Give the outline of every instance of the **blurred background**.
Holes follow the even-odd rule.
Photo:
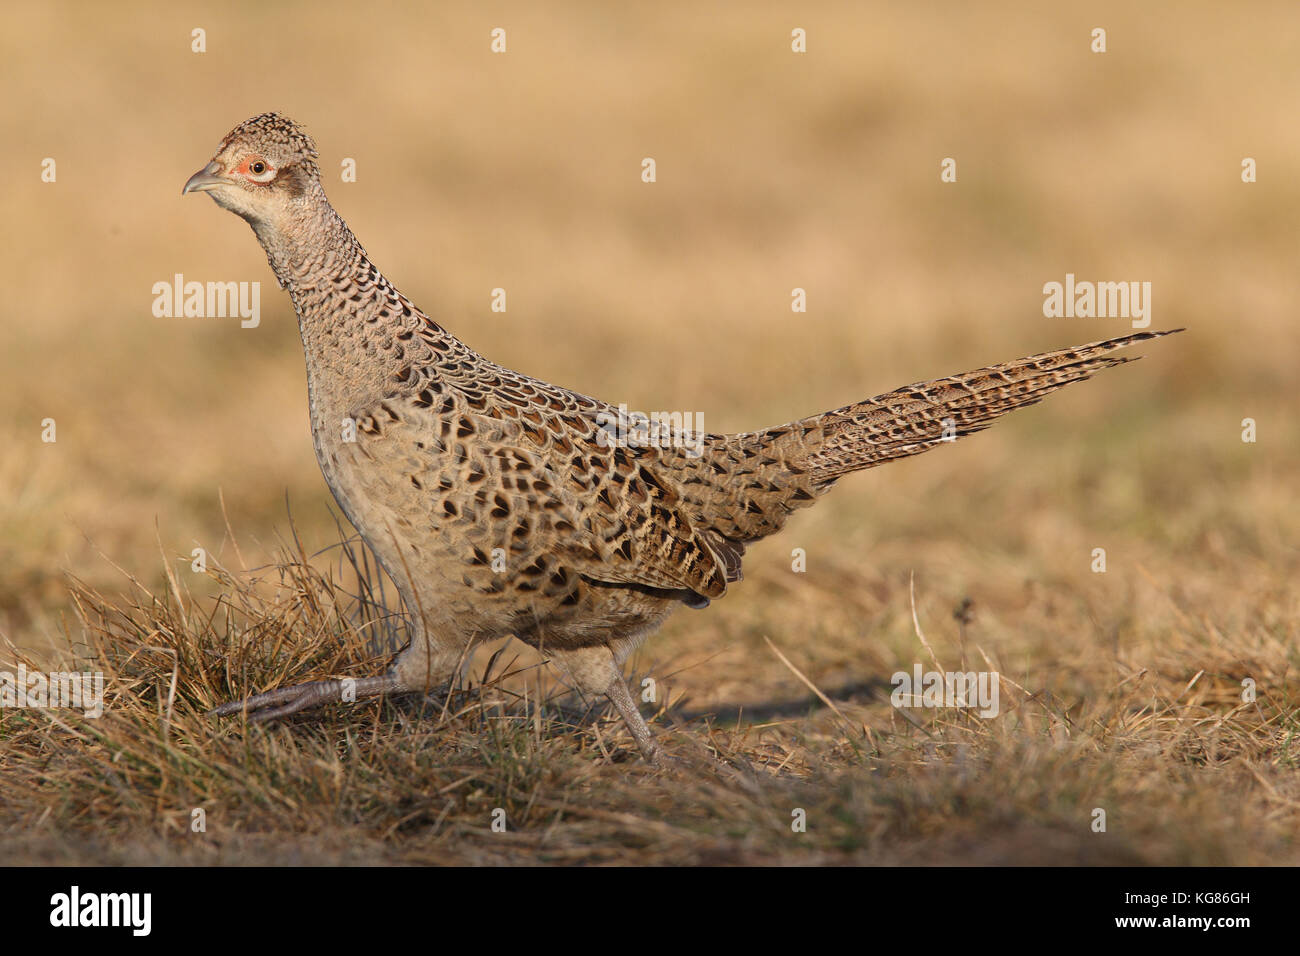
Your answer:
[[[221,501],[250,566],[289,532],[286,499],[309,552],[337,542],[332,503],[311,451],[302,357],[292,310],[245,223],[179,188],[243,118],[274,108],[305,124],[318,141],[327,192],[386,276],[440,322],[498,363],[638,410],[700,410],[712,432],[774,425],[916,381],[1130,331],[1127,319],[1044,318],[1043,283],[1079,279],[1152,282],[1153,327],[1190,330],[1144,348],[1147,359],[1066,391],[962,444],[853,478],[746,560],[747,582],[705,616],[680,613],[644,653],[682,663],[681,683],[703,704],[743,700],[793,679],[760,645],[768,634],[818,680],[843,680],[912,655],[906,581],[916,573],[919,603],[939,614],[969,595],[1002,650],[1114,637],[1124,619],[1167,601],[1225,627],[1294,626],[1300,442],[1295,403],[1300,187],[1300,7],[1287,3],[891,4],[443,4],[77,4],[8,4],[1,46],[0,189],[6,218],[0,274],[0,635],[33,649],[59,640],[69,608],[65,572],[107,590],[187,570],[195,546],[233,563]],[[261,282],[262,325],[250,331],[233,319],[155,318],[151,286],[179,272],[188,280]],[[1092,548],[1108,548],[1108,575],[1090,573]],[[808,551],[808,574],[789,573],[793,547]],[[943,158],[957,160],[957,183],[940,183]],[[807,290],[807,313],[791,313],[792,288]],[[1241,182],[1243,158],[1258,161],[1258,183]],[[508,312],[490,311],[495,287],[507,289]],[[641,182],[642,158],[656,159],[657,182]],[[1106,29],[1107,53],[1091,52],[1093,28]],[[1246,417],[1257,420],[1258,443],[1240,441]],[[791,52],[792,29],[806,30],[807,53]],[[57,442],[40,441],[44,418],[57,420]],[[495,27],[506,30],[506,53],[490,51]],[[44,158],[56,160],[57,181],[41,181]],[[356,160],[356,182],[340,181],[345,158]],[[205,30],[206,53],[191,52],[195,28]]]

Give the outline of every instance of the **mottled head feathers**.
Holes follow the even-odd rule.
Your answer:
[[[283,114],[268,112],[253,117],[236,126],[223,140],[216,151],[219,157],[233,148],[260,154],[280,167],[297,164],[315,176],[319,175],[317,164],[318,155],[315,143],[305,129]]]

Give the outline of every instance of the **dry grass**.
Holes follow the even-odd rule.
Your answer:
[[[965,711],[894,710],[883,674],[852,688],[829,689],[840,701],[820,714],[812,695],[765,702],[727,714],[701,714],[669,692],[658,716],[662,741],[676,761],[661,772],[642,764],[618,722],[596,721],[507,645],[496,647],[472,686],[435,697],[341,705],[267,728],[212,720],[206,712],[222,701],[282,683],[377,671],[394,622],[377,598],[383,590],[360,546],[351,543],[338,567],[323,571],[296,543],[272,566],[249,572],[210,571],[221,598],[199,601],[177,582],[158,594],[133,580],[130,600],[116,600],[74,581],[78,659],[67,664],[107,675],[106,712],[96,720],[68,711],[0,710],[0,798],[14,851],[41,862],[564,863],[1252,863],[1297,862],[1292,829],[1300,802],[1297,702],[1286,683],[1295,648],[1267,628],[1235,641],[1173,609],[1183,626],[1162,632],[1166,646],[1142,668],[1063,652],[1014,676],[1008,660],[986,660],[1004,674],[1002,714],[990,721]],[[964,607],[932,642],[915,621],[915,656],[942,669],[979,667],[987,638]],[[1241,673],[1270,689],[1250,705],[1240,702]],[[1107,810],[1107,834],[1091,832],[1092,810]],[[807,833],[790,829],[796,808],[807,814]],[[206,814],[204,833],[190,828],[196,807]],[[672,687],[674,666],[653,669]],[[1189,658],[1201,669],[1187,680]],[[507,830],[491,828],[503,812]]]
[[[1294,411],[1300,127],[1290,121],[1300,11],[1289,5],[1142,4],[808,7],[808,55],[788,54],[790,15],[773,5],[730,10],[671,3],[599,14],[588,8],[450,7],[435,14],[386,9],[371,32],[347,5],[94,7],[45,3],[12,7],[0,45],[15,106],[0,113],[7,221],[0,351],[0,634],[5,665],[89,662],[108,676],[108,712],[0,710],[0,829],[12,860],[61,862],[1300,863],[1296,668],[1300,645],[1300,433]],[[1128,330],[1125,321],[1043,318],[1041,284],[1065,276],[1153,281],[1156,327],[1189,326],[1138,364],[1106,373],[955,447],[853,478],[747,557],[745,582],[706,612],[679,612],[631,665],[660,684],[658,733],[680,763],[662,772],[641,765],[617,722],[588,715],[519,644],[488,648],[451,698],[360,703],[258,729],[204,717],[213,704],[284,681],[377,672],[383,644],[402,640],[400,613],[334,519],[308,440],[302,365],[291,313],[245,226],[178,189],[230,125],[269,107],[288,112],[316,133],[327,170],[355,157],[359,182],[327,189],[385,273],[443,323],[501,363],[639,409],[702,409],[712,431],[770,425],[919,379]],[[890,707],[888,676],[932,660],[911,619],[913,578],[917,621],[942,665],[995,666],[1004,676],[1001,717]],[[150,286],[174,275],[263,282],[262,326],[152,318]],[[485,40],[493,25],[510,28],[511,53],[492,59]],[[1087,53],[1088,29],[1107,26],[1111,53]],[[958,158],[958,184],[938,184],[939,158]],[[488,289],[508,287],[510,312],[490,313]],[[810,313],[789,313],[791,287],[809,289]],[[192,27],[208,28],[209,53],[188,53]],[[1241,157],[1259,159],[1260,182],[1239,182]],[[38,181],[43,156],[58,159],[58,184]],[[653,188],[638,181],[645,155],[660,163]],[[188,570],[196,546],[212,555],[207,575]],[[58,420],[58,443],[39,442],[42,418]],[[1242,418],[1259,422],[1259,442],[1240,442]],[[1090,572],[1093,548],[1107,548],[1107,573]],[[794,547],[808,552],[808,573],[790,572]],[[207,833],[189,832],[192,809],[207,811]],[[808,833],[791,832],[792,809],[807,810]],[[1096,807],[1107,809],[1107,833],[1089,829]]]

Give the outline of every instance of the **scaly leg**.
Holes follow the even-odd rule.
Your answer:
[[[446,682],[459,666],[464,655],[432,644],[417,631],[406,648],[398,655],[388,673],[380,676],[342,680],[338,679],[309,682],[259,693],[243,700],[229,702],[210,711],[210,716],[223,717],[245,712],[250,722],[262,723],[328,703],[342,702],[346,682],[351,684],[351,700],[396,693],[427,691]]]
[[[663,752],[656,742],[646,722],[642,716],[628,688],[623,676],[619,673],[604,692],[618,710],[639,747],[645,760],[654,765],[663,766]]]
[[[342,702],[345,680],[325,680],[299,684],[254,695],[243,700],[229,702],[214,709],[209,715],[220,717],[246,712],[250,722],[260,723],[333,702]],[[355,695],[354,700],[403,690],[397,677],[391,673],[375,677],[350,679]]]
[[[560,666],[581,694],[588,697],[607,696],[617,709],[647,762],[662,766],[662,753],[629,691],[614,652],[609,646],[600,645],[573,650],[559,651],[547,648],[547,655]]]

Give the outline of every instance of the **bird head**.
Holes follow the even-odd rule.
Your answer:
[[[219,145],[211,161],[185,183],[181,194],[208,192],[217,204],[235,213],[255,225],[273,225],[291,215],[297,207],[314,199],[320,187],[316,145],[302,127],[279,113],[265,113],[248,119],[233,129]]]

